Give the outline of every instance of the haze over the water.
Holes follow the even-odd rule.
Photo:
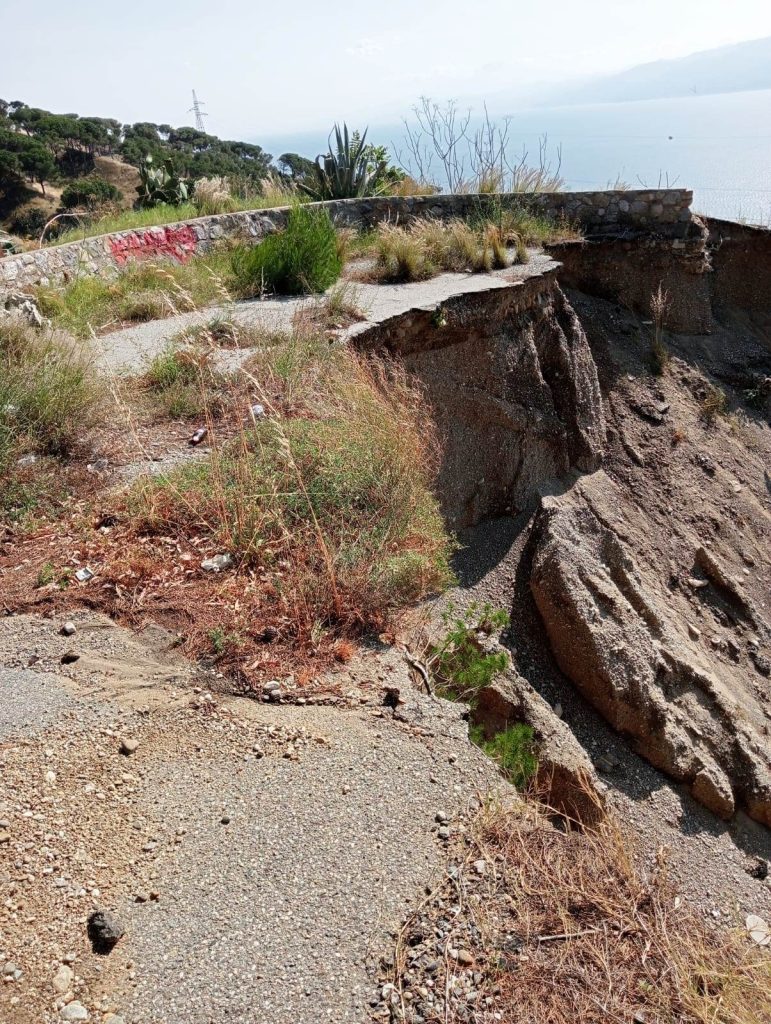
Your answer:
[[[392,1],[386,8],[341,2],[331,7],[298,0],[290,8],[241,0],[190,0],[183,8],[135,0],[130,14],[96,0],[78,0],[77,13],[53,0],[24,5],[0,0],[1,35],[0,96],[59,111],[179,125],[191,123],[190,89],[206,102],[208,131],[219,136],[257,142],[275,155],[292,149],[314,157],[335,119],[370,128],[372,141],[399,144],[400,120],[422,94],[480,109],[486,99],[493,114],[514,114],[512,142],[532,149],[541,131],[562,146],[564,175],[572,187],[603,187],[620,176],[631,184],[669,179],[696,188],[700,208],[709,212],[767,221],[771,202],[766,175],[771,155],[771,92],[746,92],[722,99],[702,94],[771,88],[771,5],[767,0],[647,0],[552,0],[546,17],[542,8],[509,0],[481,0],[472,8],[458,0]],[[715,55],[700,52],[765,37],[765,41]],[[46,60],[29,60],[31,43]]]

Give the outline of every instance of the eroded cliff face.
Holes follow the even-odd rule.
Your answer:
[[[657,767],[690,786],[694,797],[720,817],[729,818],[738,806],[771,827],[771,752],[768,741],[769,701],[753,659],[754,645],[769,641],[769,626],[735,574],[741,573],[729,543],[712,552],[694,541],[692,574],[676,586],[662,578],[649,533],[652,524],[602,470],[579,481],[565,496],[545,499],[535,521],[532,591],[559,667],[613,726],[635,740],[638,750]],[[717,632],[705,642],[690,600],[696,592],[708,608],[725,606]]]
[[[424,384],[444,442],[438,489],[447,520],[454,529],[470,526],[486,518],[533,508],[545,483],[568,479],[573,471],[590,472],[601,464],[605,429],[597,372],[581,324],[557,283],[553,270],[512,285],[459,296],[434,309],[417,309],[366,333],[366,347],[385,349],[401,357],[412,374]]]
[[[694,797],[723,819],[742,808],[758,821],[771,826],[771,684],[769,680],[771,549],[771,514],[768,501],[771,440],[763,412],[746,413],[741,405],[748,383],[736,378],[738,364],[751,368],[753,380],[769,361],[767,342],[752,329],[713,321],[710,335],[668,335],[673,357],[662,376],[651,373],[651,333],[641,317],[615,303],[572,292],[576,309],[560,288],[553,265],[513,283],[455,297],[437,307],[417,309],[367,331],[364,344],[396,353],[424,385],[445,442],[438,487],[448,521],[457,530],[498,516],[532,512],[532,535],[515,574],[529,574],[531,596],[543,626],[542,657],[551,650],[562,672],[594,708],[652,764],[689,787]],[[733,420],[704,416],[704,402],[721,380],[736,411]],[[520,609],[512,609],[514,651]]]

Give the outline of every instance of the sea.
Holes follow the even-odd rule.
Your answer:
[[[561,154],[561,173],[569,189],[582,190],[609,188],[622,181],[629,187],[684,187],[694,190],[694,211],[718,217],[771,227],[771,90],[580,106],[533,107],[509,112],[512,157],[524,150],[533,158],[538,156],[539,139],[547,137],[547,151],[553,164]],[[256,141],[275,156],[291,150],[311,157],[326,150],[327,130],[263,137]],[[392,153],[404,150],[404,126],[398,122],[369,125],[369,141],[388,145]]]

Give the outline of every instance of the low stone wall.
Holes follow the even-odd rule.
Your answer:
[[[646,234],[669,238],[684,238],[688,233],[692,218],[690,207],[693,193],[683,189],[490,195],[446,195],[403,197],[380,197],[313,204],[327,208],[337,226],[371,227],[384,221],[407,223],[418,217],[446,218],[495,212],[501,205],[515,204],[554,219],[564,219],[581,226],[589,237]],[[256,242],[285,224],[288,208],[275,208],[204,217],[183,222],[109,234],[0,259],[0,291],[21,290],[34,286],[65,283],[81,275],[112,276],[131,259],[143,259],[184,261],[211,248],[219,239],[241,237]]]
[[[719,318],[722,310],[734,307],[746,311],[757,324],[765,329],[771,329],[771,230],[710,218],[708,222],[709,232],[708,244],[713,272],[710,279],[710,285],[715,311]]]

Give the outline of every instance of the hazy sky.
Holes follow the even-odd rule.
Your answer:
[[[194,87],[207,105],[209,131],[224,137],[259,140],[262,133],[273,135],[325,127],[338,118],[356,123],[397,120],[422,93],[438,99],[526,94],[537,83],[620,69],[630,65],[771,34],[771,1],[757,0],[550,0],[541,4],[528,0],[394,0],[383,3],[253,0],[139,0],[117,6],[109,0],[0,0],[0,98],[21,100],[56,111],[117,117],[124,122],[143,120],[178,124],[192,123],[190,91]]]

